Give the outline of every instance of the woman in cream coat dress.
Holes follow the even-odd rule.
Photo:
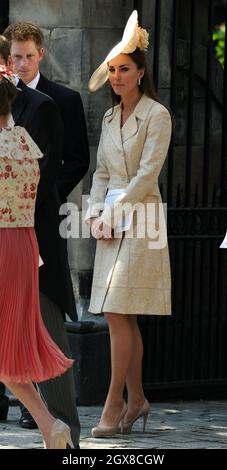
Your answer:
[[[106,112],[103,119],[101,136],[97,157],[97,168],[93,178],[89,208],[85,218],[90,223],[92,235],[97,239],[97,243],[91,299],[89,310],[95,314],[104,313],[110,330],[112,375],[109,391],[99,425],[92,429],[92,437],[107,437],[118,433],[120,424],[123,432],[130,432],[133,424],[139,417],[144,417],[144,430],[150,407],[144,396],[141,376],[143,348],[141,336],[137,323],[137,315],[171,315],[171,284],[168,247],[166,237],[163,242],[151,243],[149,224],[153,223],[148,214],[150,202],[157,207],[162,202],[158,186],[158,177],[166,157],[171,135],[171,118],[167,109],[155,100],[155,94],[149,82],[144,50],[137,48],[131,53],[121,53],[107,60],[108,76],[116,106]],[[130,207],[140,203],[144,207],[146,216],[142,220],[137,213],[137,222],[134,214],[131,229],[131,236],[126,232],[114,238],[113,231],[119,224],[121,217],[121,204],[126,205],[126,220],[130,211]],[[119,190],[120,194],[110,206],[103,202],[111,190]],[[89,82],[92,91],[98,88],[96,71]],[[128,397],[127,407],[122,399],[125,383],[127,387]],[[143,238],[137,237],[138,229],[145,234]],[[155,230],[159,222],[155,220]],[[138,28],[143,34],[147,32]]]

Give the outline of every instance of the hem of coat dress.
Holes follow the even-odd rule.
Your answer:
[[[105,312],[132,315],[156,315],[162,316],[171,315],[172,310],[171,299],[171,288],[164,288],[156,289],[158,288],[150,289],[142,288],[145,292],[142,298],[140,294],[140,298],[145,300],[146,296],[145,294],[148,289],[147,296],[149,301],[146,302],[138,301],[138,295],[136,295],[137,302],[133,301],[133,296],[128,293],[120,297],[120,290],[125,288],[119,288],[113,287],[108,289],[108,293],[105,288],[93,286],[92,291],[89,308],[88,311],[94,314],[107,313]],[[152,295],[152,290],[160,292],[160,297],[158,301],[151,301]],[[135,293],[135,288],[130,289]],[[112,304],[111,300],[115,301]]]
[[[122,311],[117,311],[116,313],[116,309],[115,307],[110,305],[104,309],[98,310],[94,310],[96,309],[91,310],[89,306],[89,308],[88,311],[93,314],[96,315],[104,313],[112,313],[126,315],[146,315],[165,316],[171,316],[172,314],[171,310],[168,312],[163,313],[157,312],[159,313],[154,312],[150,313],[151,312],[138,312],[126,311],[128,312]]]
[[[100,311],[96,312],[92,312],[90,309],[89,312],[95,315],[99,315],[103,313],[112,313],[122,315],[132,315],[149,316],[162,316],[160,317],[166,316],[170,316],[172,315],[171,311],[170,313],[149,313],[127,312],[128,313],[122,312],[117,312],[112,309],[107,309]]]

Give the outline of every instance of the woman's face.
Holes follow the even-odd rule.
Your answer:
[[[138,80],[141,79],[144,74],[144,69],[138,69],[137,66],[130,56],[126,54],[120,54],[115,58],[108,63],[109,71],[108,77],[111,85],[115,93],[122,96],[132,92],[133,91],[138,88]]]

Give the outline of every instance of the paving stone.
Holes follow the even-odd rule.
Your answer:
[[[120,434],[108,439],[95,439],[91,437],[90,430],[99,420],[102,408],[100,407],[89,407],[82,406],[78,407],[81,424],[81,449],[177,449],[181,448],[186,449],[222,449],[227,447],[227,401],[220,401],[177,402],[171,403],[154,403],[152,406],[152,412],[148,419],[148,423],[145,434],[141,433],[142,426],[142,420],[138,420],[133,427],[133,432],[129,435],[124,435]],[[9,410],[7,422],[0,422],[0,449],[11,449],[42,448],[42,439],[38,430],[28,430],[20,428],[18,424],[18,420],[20,416],[20,412],[19,408],[15,406],[11,406]]]

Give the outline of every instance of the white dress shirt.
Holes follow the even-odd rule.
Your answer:
[[[27,85],[29,88],[36,89],[38,82],[40,78],[40,73],[39,70],[35,78],[29,83]]]

